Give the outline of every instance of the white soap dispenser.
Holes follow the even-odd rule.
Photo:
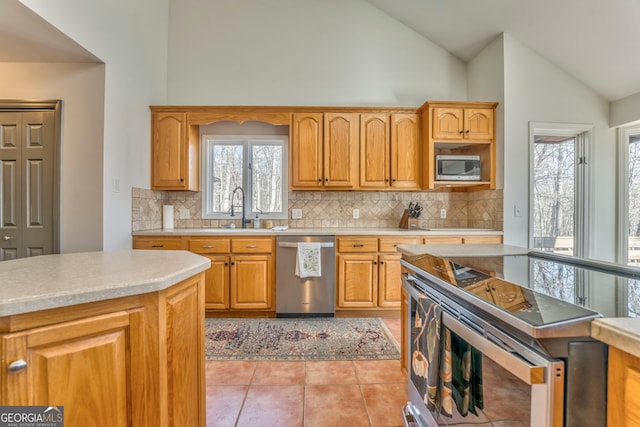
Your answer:
[[[257,213],[253,222],[253,227],[256,229],[260,228],[260,220],[258,216],[258,214]]]

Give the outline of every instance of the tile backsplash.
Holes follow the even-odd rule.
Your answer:
[[[503,190],[486,190],[474,192],[345,192],[289,191],[288,196],[289,219],[292,209],[302,209],[302,219],[273,220],[273,225],[287,225],[291,228],[312,228],[335,227],[366,228],[397,228],[403,212],[410,202],[418,202],[424,209],[419,221],[419,228],[477,228],[503,230]],[[202,207],[201,192],[158,191],[132,187],[132,231],[142,231],[162,228],[162,206],[168,204],[174,207],[174,228],[216,228],[233,223],[239,228],[241,220],[214,220],[201,218]],[[180,219],[180,212],[183,208],[189,211],[189,219]],[[352,219],[352,209],[359,209],[359,219]],[[446,210],[446,219],[440,219],[441,208]]]

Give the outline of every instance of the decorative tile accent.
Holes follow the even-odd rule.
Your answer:
[[[288,196],[289,209],[303,209],[303,218],[298,220],[272,220],[274,225],[287,225],[291,228],[326,228],[330,227],[369,228],[397,228],[403,212],[410,202],[418,202],[424,209],[419,221],[420,228],[477,228],[503,230],[503,189],[468,192],[345,192],[289,191]],[[201,192],[156,191],[138,188],[132,188],[132,231],[138,231],[162,228],[162,205],[169,204],[174,206],[174,228],[216,228],[235,223],[238,228],[241,220],[214,220],[201,218],[202,212]],[[180,209],[188,209],[190,219],[179,219]],[[447,209],[447,219],[440,219],[440,209]],[[353,209],[359,209],[359,219],[353,219],[352,214]]]

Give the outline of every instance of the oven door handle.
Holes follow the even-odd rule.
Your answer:
[[[448,313],[443,312],[442,317],[443,325],[479,351],[529,385],[545,383],[545,372],[547,365],[546,360],[541,360],[541,364],[533,364],[499,346],[483,336],[479,334],[463,324]]]

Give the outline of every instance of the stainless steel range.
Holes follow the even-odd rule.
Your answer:
[[[636,316],[639,308],[633,306],[634,298],[640,297],[640,270],[570,257],[558,257],[519,248],[511,253],[501,245],[479,245],[474,253],[462,254],[459,246],[424,246],[423,253],[415,249],[403,251],[403,288],[409,293],[407,365],[409,369],[409,404],[404,409],[406,425],[427,426],[431,425],[588,426],[606,426],[606,389],[607,345],[590,338],[591,320],[600,317]],[[452,394],[455,403],[452,411],[446,410],[447,386],[436,392],[427,374],[429,362],[424,355],[435,350],[426,347],[420,336],[425,330],[425,314],[432,305],[441,311],[441,323],[451,336],[470,346],[469,358],[476,362],[466,365],[479,372],[477,383],[458,385],[454,363]],[[442,384],[452,375],[440,372],[436,383]],[[448,357],[455,360],[456,345]],[[435,397],[438,392],[445,398]]]

